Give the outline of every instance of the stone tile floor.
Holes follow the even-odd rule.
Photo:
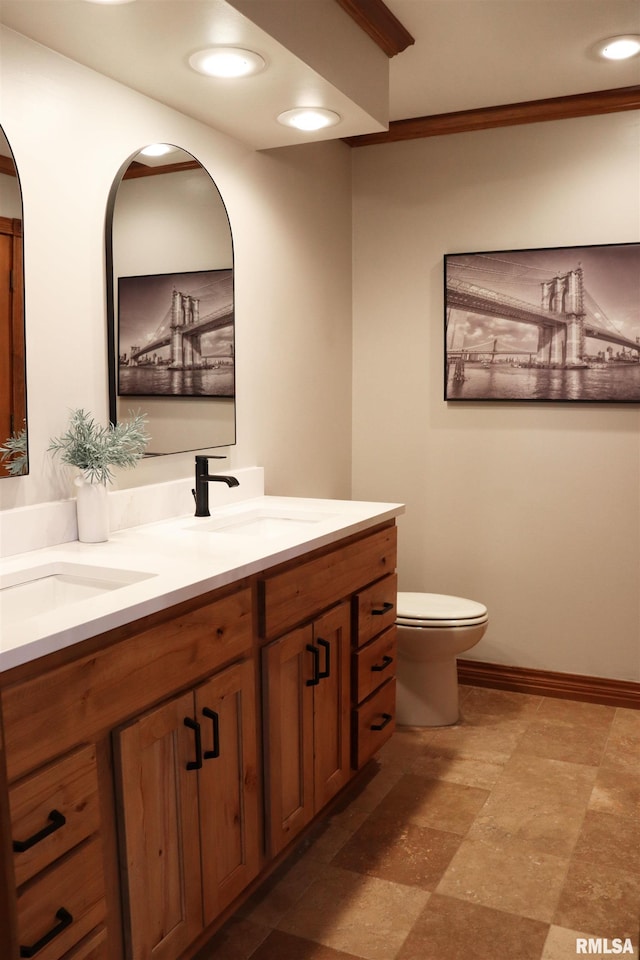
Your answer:
[[[201,960],[572,960],[579,955],[637,957],[640,934],[640,711],[470,687],[461,687],[461,722],[448,728],[399,728],[377,757],[367,780],[321,823],[303,845],[216,936]]]

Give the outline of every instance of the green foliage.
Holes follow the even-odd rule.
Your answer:
[[[0,445],[0,461],[5,464],[8,473],[12,476],[17,476],[26,474],[28,470],[27,430],[25,425],[19,432],[15,432],[6,440],[5,444]]]
[[[57,438],[52,438],[48,450],[59,455],[63,463],[72,465],[81,470],[88,481],[106,483],[112,481],[114,477],[111,466],[126,468],[134,467],[143,454],[150,437],[146,432],[146,415],[139,413],[132,415],[130,419],[107,427],[97,424],[91,416],[82,409],[72,411],[67,432]]]

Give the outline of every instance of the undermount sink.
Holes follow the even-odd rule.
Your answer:
[[[251,509],[223,517],[204,519],[189,525],[190,530],[208,533],[234,534],[243,536],[274,537],[293,534],[306,534],[321,522],[333,518],[332,514],[321,512],[286,510],[278,508],[261,507]]]
[[[0,577],[0,619],[5,625],[49,613],[67,605],[83,601],[146,579],[155,575],[142,572],[57,561],[5,574]]]

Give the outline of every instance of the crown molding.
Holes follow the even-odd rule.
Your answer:
[[[415,42],[412,36],[389,9],[382,0],[335,0],[358,25],[383,51],[390,58],[400,53]]]
[[[387,131],[344,138],[344,142],[353,147],[363,146],[475,131],[513,125],[526,124],[640,109],[640,85],[560,97],[495,106],[409,119],[391,121]]]

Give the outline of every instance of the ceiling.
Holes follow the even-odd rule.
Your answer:
[[[616,34],[640,33],[640,3],[636,0],[385,0],[385,4],[416,41],[390,59],[345,11],[341,0],[145,0],[109,6],[76,0],[0,0],[0,22],[68,57],[260,149],[319,139],[355,136],[384,130],[389,121],[631,86],[640,84],[640,57],[624,62],[604,62],[592,50],[597,41]],[[215,81],[193,73],[186,62],[191,53],[214,42],[247,46],[263,54],[269,66],[260,75],[235,81]],[[285,109],[312,103],[334,109],[344,118],[338,126],[310,136],[279,125],[274,118]]]
[[[390,61],[390,120],[395,120],[630,86],[640,83],[640,57],[619,63],[597,59],[592,46],[606,37],[631,33],[640,34],[640,2],[636,0],[385,0],[390,9],[416,39],[416,43]]]

